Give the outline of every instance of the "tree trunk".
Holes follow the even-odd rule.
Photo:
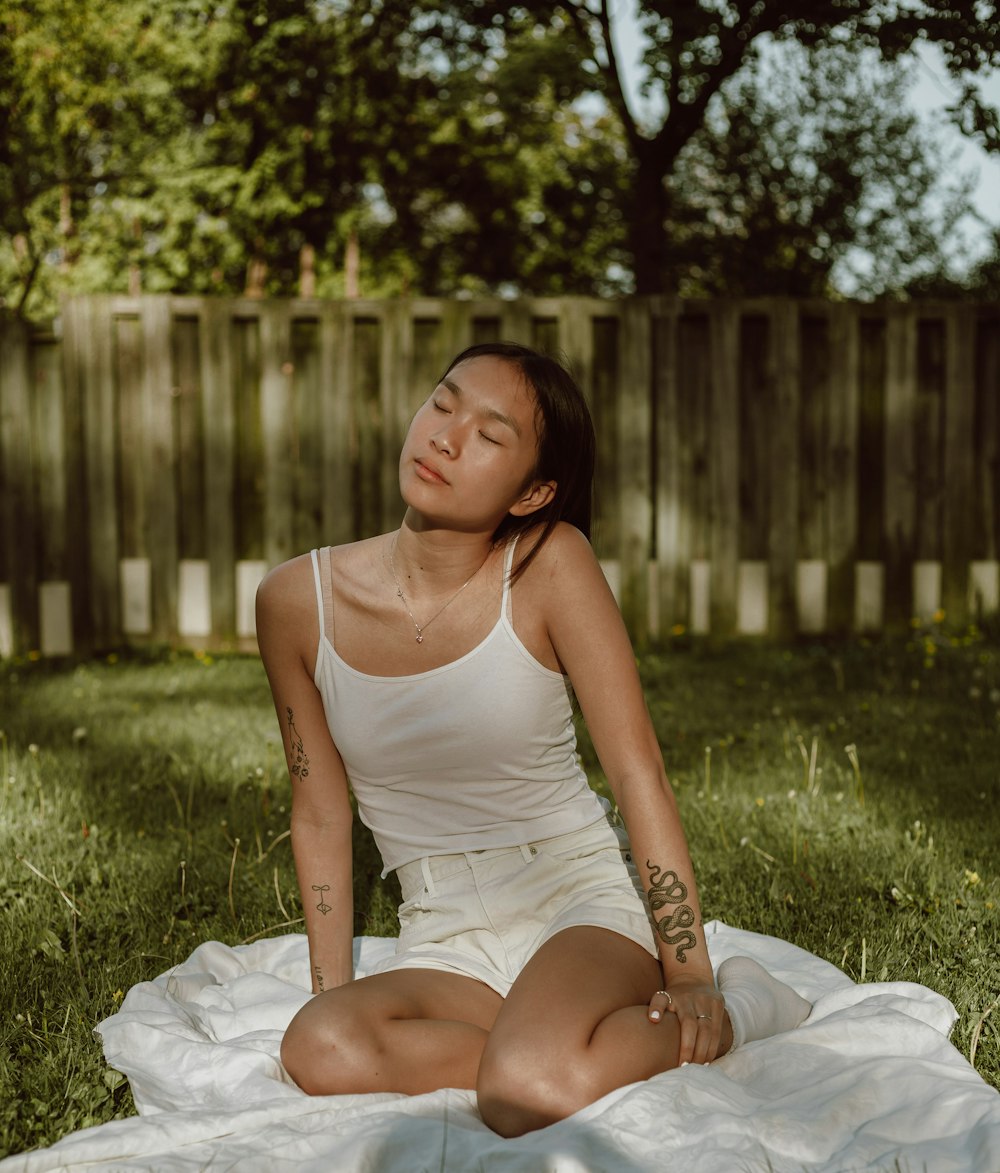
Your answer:
[[[299,256],[299,296],[303,298],[313,298],[315,294],[316,281],[315,266],[315,249],[311,244],[307,243],[301,246]]]
[[[665,179],[672,161],[654,149],[639,151],[631,192],[630,225],[630,243],[633,259],[636,293],[642,295],[666,293],[668,246],[667,216],[668,200]]]
[[[249,298],[263,298],[265,291],[264,287],[268,269],[267,263],[258,252],[251,256],[247,268],[246,281],[244,295]]]
[[[345,282],[345,297],[354,299],[360,297],[360,245],[356,229],[350,228],[345,248],[344,270]]]

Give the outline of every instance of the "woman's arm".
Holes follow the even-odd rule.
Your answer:
[[[633,852],[656,925],[662,970],[681,1029],[681,1061],[715,1055],[722,1029],[722,1000],[716,991],[688,845],[639,680],[634,653],[616,603],[588,541],[569,526],[561,526],[539,554],[539,571],[548,568],[548,581],[536,597],[544,599],[545,622],[554,651],[569,676],[599,758],[629,833]]]
[[[310,558],[295,559],[272,570],[257,592],[257,636],[280,727],[292,789],[291,839],[307,931],[313,992],[318,993],[350,981],[353,975],[352,815],[346,773],[328,728],[319,693],[312,678],[312,662],[318,643],[318,624]]]

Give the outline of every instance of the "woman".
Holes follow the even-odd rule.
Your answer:
[[[292,843],[304,908],[315,997],[296,1015],[283,1040],[282,1059],[291,1077],[308,1093],[423,1092],[447,1086],[475,1088],[485,1123],[505,1136],[518,1135],[561,1119],[617,1087],[689,1062],[708,1063],[743,1042],[797,1026],[809,1005],[747,958],[731,959],[713,980],[688,849],[618,609],[588,542],[594,458],[594,430],[580,392],[560,364],[519,345],[472,346],[457,357],[411,422],[398,473],[406,511],[399,531],[290,560],[267,575],[258,595],[258,638],[283,733],[293,790]],[[402,892],[398,952],[378,973],[352,981],[351,792]],[[574,750],[570,686],[582,712],[628,833],[589,787]]]

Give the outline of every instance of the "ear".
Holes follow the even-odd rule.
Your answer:
[[[510,515],[521,517],[527,516],[543,508],[550,503],[556,492],[556,482],[551,481],[534,482],[509,510]]]

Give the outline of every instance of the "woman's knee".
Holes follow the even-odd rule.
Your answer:
[[[484,1122],[494,1131],[505,1137],[515,1137],[547,1126],[567,1117],[590,1102],[587,1089],[576,1076],[572,1060],[564,1055],[565,1062],[552,1067],[543,1055],[521,1052],[513,1053],[490,1049],[488,1045],[480,1066],[476,1089],[479,1110]]]
[[[282,1040],[280,1054],[282,1064],[288,1074],[301,1089],[309,1094],[341,1094],[366,1090],[358,1085],[361,1071],[369,1067],[375,1033],[372,1024],[357,1023],[350,1013],[331,1013],[321,995],[303,1007],[288,1026]]]

